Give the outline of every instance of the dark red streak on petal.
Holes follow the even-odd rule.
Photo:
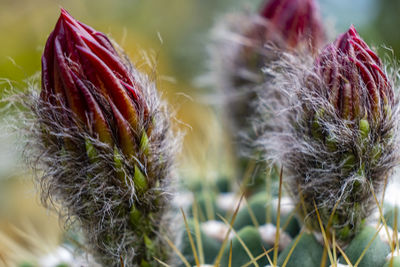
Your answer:
[[[87,49],[79,46],[76,48],[91,62],[93,66],[97,71],[102,81],[106,87],[108,93],[111,97],[114,102],[121,113],[130,123],[133,126],[137,124],[137,115],[136,110],[125,89],[121,84],[119,80],[108,67],[104,62],[99,59],[96,55]]]
[[[127,70],[125,66],[120,60],[120,59],[110,52],[110,51],[96,43],[82,36],[82,38],[94,53],[108,66],[116,73],[121,77],[118,78],[122,78],[124,82],[131,83],[133,83]]]
[[[82,122],[86,121],[85,120],[84,110],[85,110],[82,100],[81,96],[76,88],[73,80],[71,76],[69,67],[66,62],[65,57],[62,50],[60,42],[56,36],[54,46],[55,54],[55,58],[57,62],[57,66],[60,72],[60,76],[63,86],[67,99],[69,108],[75,113]]]
[[[106,121],[102,111],[100,107],[94,98],[90,91],[82,81],[72,72],[72,76],[75,83],[77,87],[80,91],[84,97],[88,110],[89,115],[87,120],[85,121],[88,128],[90,129],[94,128],[93,130],[98,134],[99,140],[112,146],[113,142],[111,131]]]
[[[52,53],[53,49],[54,33],[52,32],[49,37],[46,43],[43,55],[42,56],[41,62],[42,70],[42,81],[41,79],[42,87],[41,96],[42,100],[47,101],[49,100],[49,96],[53,93],[53,80],[51,76],[51,75],[53,68],[53,63],[54,59]]]

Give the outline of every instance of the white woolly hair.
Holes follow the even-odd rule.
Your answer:
[[[121,158],[122,167],[115,167],[114,148],[101,142],[91,134],[91,130],[66,123],[67,118],[73,118],[74,114],[65,106],[53,105],[40,99],[38,88],[32,88],[19,101],[23,108],[24,133],[26,142],[23,156],[34,171],[42,202],[46,207],[55,209],[66,222],[66,227],[78,224],[83,230],[87,243],[88,252],[93,254],[97,261],[107,266],[120,266],[122,260],[125,266],[139,266],[138,259],[147,257],[144,234],[153,242],[150,261],[155,257],[168,262],[171,255],[170,248],[165,241],[165,235],[173,239],[175,223],[171,223],[173,216],[169,207],[174,189],[174,157],[180,143],[180,134],[173,131],[170,124],[172,113],[160,98],[155,84],[146,76],[131,66],[130,72],[142,90],[143,98],[146,102],[153,124],[151,133],[148,137],[149,141],[149,153],[145,156],[138,151],[135,160],[124,158],[122,151],[118,151]],[[147,180],[149,185],[145,192],[140,193],[136,192],[133,177],[136,163],[140,167]],[[143,214],[136,226],[130,223],[130,209],[133,204]],[[85,142],[90,142],[96,150],[95,161],[89,158],[85,148]],[[109,110],[105,113],[106,119],[112,119],[109,105],[100,96],[96,95],[102,106]],[[115,173],[122,170],[124,174],[124,180],[119,179]],[[139,124],[144,124],[143,114],[139,114]],[[68,140],[69,148],[63,146],[64,140]],[[115,138],[117,129],[112,129]],[[143,125],[137,129],[144,129]],[[136,133],[139,137],[142,133]]]
[[[373,123],[369,120],[370,131],[367,137],[362,137],[359,128],[359,119],[352,121],[342,119],[328,98],[330,92],[329,88],[315,70],[313,58],[309,55],[295,55],[284,52],[279,59],[264,70],[275,78],[264,85],[264,89],[259,91],[259,98],[256,103],[258,114],[252,121],[259,137],[254,146],[262,150],[267,161],[280,164],[284,169],[284,180],[288,185],[296,201],[300,203],[299,212],[307,225],[319,231],[318,222],[314,206],[315,201],[325,227],[334,208],[337,204],[332,226],[337,234],[344,229],[349,230],[349,234],[337,235],[344,240],[355,234],[364,220],[371,212],[375,205],[371,185],[376,195],[381,192],[386,179],[399,162],[399,124],[400,118],[397,95],[389,116],[381,115],[379,122]],[[394,87],[396,83],[396,70],[389,70],[388,77]],[[360,80],[363,94],[360,99],[366,99],[368,90]],[[313,127],[317,127],[322,134],[320,139],[313,134]],[[347,156],[354,157],[350,161]]]
[[[256,99],[257,85],[263,84],[264,78],[260,69],[265,63],[275,56],[270,52],[277,49],[273,43],[265,43],[264,31],[268,26],[268,22],[261,17],[249,12],[233,13],[226,15],[218,20],[211,33],[211,44],[208,49],[210,59],[208,63],[210,72],[207,77],[209,85],[217,88],[217,99],[220,99],[224,108],[222,111],[232,139],[237,145],[237,152],[247,154],[247,147],[246,142],[243,142],[243,136],[248,134],[251,130],[251,126],[248,122],[249,117],[253,114],[250,107],[251,103]],[[253,33],[255,36],[248,36]]]
[[[210,72],[208,76],[208,83],[217,88],[219,96],[216,99],[221,99],[224,106],[223,115],[226,119],[227,126],[237,147],[237,152],[246,158],[255,154],[254,147],[248,145],[255,140],[254,130],[249,122],[255,111],[253,103],[257,98],[257,94],[264,89],[263,85],[274,77],[262,71],[267,66],[278,59],[286,45],[280,34],[272,30],[268,31],[268,29],[272,29],[270,22],[256,13],[248,11],[238,13],[231,13],[224,16],[218,20],[211,33],[211,44],[208,50],[210,55],[209,66]],[[308,51],[309,44],[305,42],[296,47],[296,51]],[[268,40],[266,34],[268,32]]]

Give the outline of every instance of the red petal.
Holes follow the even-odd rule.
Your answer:
[[[53,80],[51,75],[53,70],[53,62],[54,60],[52,52],[53,50],[54,32],[52,32],[49,37],[46,43],[44,51],[42,57],[41,61],[42,71],[42,78],[41,82],[42,84],[41,99],[45,101],[49,101],[49,96],[54,93],[53,92]]]
[[[136,110],[134,105],[132,101],[124,88],[119,80],[114,74],[110,68],[98,57],[94,53],[83,47],[78,46],[77,48],[92,64],[98,73],[99,77],[104,84],[107,92],[111,97],[121,113],[124,117],[131,125],[136,130],[138,120]]]
[[[393,92],[391,84],[390,84],[386,75],[383,71],[378,65],[374,64],[372,64],[372,66],[375,76],[380,80],[377,82],[379,85],[379,90],[381,94],[381,97],[388,97],[388,100],[392,105],[393,101]]]
[[[60,73],[60,76],[63,86],[68,103],[69,108],[76,114],[79,119],[83,122],[85,121],[85,112],[84,104],[82,101],[82,97],[76,87],[71,75],[71,71],[65,60],[65,57],[62,50],[60,42],[56,36],[54,46],[55,58],[57,63],[57,67]]]
[[[379,109],[380,105],[380,95],[378,91],[373,77],[367,67],[358,60],[355,60],[354,62],[358,68],[363,81],[368,90],[369,94],[370,104],[370,110],[376,120],[379,117],[380,113]]]
[[[263,16],[265,18],[272,18],[278,12],[282,9],[282,5],[291,0],[271,0],[269,1],[268,1],[264,8],[261,11],[261,16]]]
[[[109,101],[116,121],[116,125],[118,130],[119,142],[119,146],[124,154],[128,157],[132,157],[135,155],[135,151],[137,151],[137,147],[134,141],[134,135],[132,134],[132,130],[129,124],[122,115],[112,101]]]
[[[106,35],[102,33],[95,30],[89,26],[78,21],[79,25],[81,25],[85,30],[89,32],[94,39],[100,44],[108,50],[112,52],[113,54],[118,56],[117,52],[116,52],[114,47],[111,42]]]
[[[362,62],[364,63],[369,62],[371,63],[374,62],[373,58],[371,58],[368,52],[358,43],[354,41],[354,38],[353,40],[349,40],[350,43],[354,49],[356,58]]]
[[[61,17],[65,22],[69,22],[69,24],[74,26],[75,28],[76,33],[80,34],[78,35],[84,36],[88,39],[90,39],[96,42],[96,41],[78,22],[78,21],[73,18],[65,9],[61,9]]]
[[[120,77],[119,78],[128,83],[134,83],[131,79],[130,75],[127,70],[125,65],[121,62],[120,58],[117,57],[108,50],[102,46],[97,43],[90,40],[83,36],[82,37],[82,38],[90,48],[102,61],[114,71],[114,73],[118,73]]]
[[[88,117],[86,121],[85,121],[88,128],[94,130],[95,133],[97,133],[99,140],[107,144],[112,147],[113,145],[113,141],[111,131],[107,122],[106,121],[102,111],[100,107],[88,88],[86,86],[76,75],[73,71],[71,74],[76,85],[82,94],[86,102],[88,109]]]

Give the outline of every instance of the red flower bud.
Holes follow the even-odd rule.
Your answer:
[[[318,49],[323,42],[325,38],[317,4],[314,0],[270,0],[261,11],[260,15],[268,20],[269,24],[268,26],[267,39],[272,40],[278,38],[285,42],[288,48],[295,48],[300,43],[305,42],[309,42],[310,47],[314,50]]]
[[[393,106],[393,89],[385,73],[382,68],[382,63],[378,57],[361,38],[352,25],[347,32],[339,36],[334,43],[326,47],[317,60],[317,67],[321,76],[326,84],[329,88],[328,93],[329,100],[335,107],[338,113],[342,118],[351,120],[364,118],[365,116],[375,121],[386,116],[387,108]]]
[[[375,204],[371,188],[376,192],[381,192],[383,186],[399,161],[399,138],[398,101],[393,91],[394,81],[384,71],[385,67],[377,56],[360,37],[352,25],[349,30],[328,46],[314,59],[311,55],[297,54],[283,54],[282,59],[274,63],[277,67],[269,72],[274,78],[272,92],[263,91],[259,94],[258,107],[261,112],[257,123],[261,126],[257,129],[259,150],[265,153],[265,159],[272,162],[279,162],[287,173],[287,182],[297,204],[303,206],[299,213],[308,228],[319,231],[323,224],[326,232],[335,237],[338,242],[345,244],[357,234],[363,222],[372,212]],[[271,98],[275,94],[280,98]]]
[[[128,146],[135,137],[139,138],[142,130],[148,128],[148,113],[146,105],[143,100],[141,91],[130,71],[131,66],[119,54],[110,41],[105,35],[74,19],[62,8],[61,15],[54,30],[49,36],[42,59],[42,88],[41,97],[43,101],[48,101],[54,104],[62,105],[70,109],[75,116],[67,119],[80,127],[84,127],[97,139],[112,146],[114,139],[118,140],[118,144],[124,152],[133,148]],[[113,132],[116,128],[118,133],[117,138],[113,138]]]
[[[170,129],[170,114],[165,103],[159,97],[156,86],[147,76],[136,69],[111,42],[105,35],[85,25],[71,17],[65,10],[61,9],[61,15],[46,44],[42,58],[42,88],[40,96],[33,91],[27,96],[26,104],[34,115],[28,114],[25,121],[28,130],[27,161],[37,170],[43,203],[47,206],[52,206],[65,218],[76,218],[85,238],[85,247],[102,266],[116,266],[122,264],[126,266],[156,266],[154,258],[168,261],[171,251],[163,240],[158,239],[160,233],[170,234],[170,222],[167,215],[171,190],[169,186],[172,177],[172,169],[177,135]]]

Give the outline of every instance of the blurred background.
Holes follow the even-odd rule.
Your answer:
[[[262,0],[116,0],[112,1],[98,0],[94,1],[86,0],[0,0],[0,97],[4,97],[10,89],[26,91],[26,81],[40,71],[40,59],[46,39],[52,30],[59,15],[59,7],[64,7],[76,18],[100,31],[105,32],[120,44],[135,63],[142,67],[144,61],[150,61],[154,68],[143,67],[143,71],[150,73],[156,69],[158,87],[176,111],[178,124],[186,133],[179,166],[183,177],[190,178],[195,176],[210,179],[222,174],[230,175],[230,154],[220,121],[213,108],[206,100],[205,94],[213,88],[198,88],[194,81],[207,72],[207,46],[209,42],[209,31],[222,14],[233,11],[250,10],[256,11],[260,6]],[[25,262],[38,258],[51,252],[62,239],[62,225],[52,213],[41,208],[32,180],[32,175],[25,170],[19,156],[17,135],[7,130],[7,110],[2,110],[0,129],[0,266],[23,266]],[[393,53],[386,48],[392,48],[395,56],[400,56],[400,35],[398,30],[400,26],[400,0],[320,0],[321,11],[326,24],[337,32],[344,32],[350,24],[354,24],[368,44],[378,47],[380,53]],[[48,255],[47,262],[51,261]]]

